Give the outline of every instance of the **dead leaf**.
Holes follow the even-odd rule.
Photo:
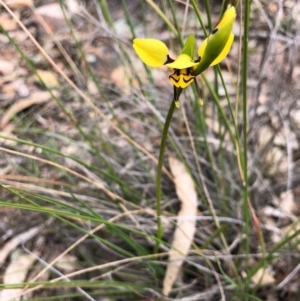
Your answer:
[[[53,71],[45,70],[39,70],[41,69],[37,70],[37,75],[35,75],[35,80],[38,81],[41,79],[48,87],[52,87],[53,88],[59,86],[59,83],[57,79],[57,75],[52,72]]]
[[[90,78],[89,78],[87,82],[87,86],[88,90],[91,95],[97,95],[99,92],[98,88],[95,82]]]
[[[11,146],[15,145],[18,143],[15,141],[4,138],[6,137],[8,138],[17,139],[17,136],[16,136],[12,133],[15,128],[15,125],[11,124],[7,124],[3,130],[1,132],[0,130],[0,135],[5,137],[3,137],[0,137],[0,143],[3,143],[4,145]]]
[[[12,84],[11,83],[7,83],[9,84],[4,85],[2,89],[2,92],[6,99],[11,100],[16,97],[16,92]]]
[[[80,5],[78,1],[76,0],[68,0],[66,3],[66,4],[68,8],[68,10],[71,15],[75,14],[79,14],[81,11],[82,10]]]
[[[16,29],[17,27],[17,22],[13,19],[7,14],[4,14],[0,16],[0,26],[6,31],[12,31]]]
[[[39,6],[35,11],[44,17],[46,16],[55,19],[60,20],[64,20],[64,15],[60,6],[58,3],[50,3],[42,6]]]
[[[35,17],[38,22],[39,26],[40,24],[43,29],[45,25],[49,28],[46,30],[50,30],[55,33],[60,32],[67,30],[68,30],[68,28],[63,11],[58,3],[51,3],[38,7],[38,8],[34,10]],[[66,16],[68,19],[69,17],[69,13],[65,10]]]
[[[39,104],[45,102],[49,100],[51,96],[48,92],[36,92],[29,97],[21,100],[11,106],[4,114],[1,120],[0,124],[0,128],[3,129],[8,123],[13,116],[27,108],[33,105]]]
[[[1,74],[6,75],[12,73],[14,71],[15,65],[10,61],[0,59],[0,73],[3,73]]]
[[[291,116],[299,128],[300,126],[300,110],[295,109],[291,111]],[[300,67],[299,69],[299,75],[300,73]]]
[[[31,6],[33,5],[33,1],[31,0],[7,0],[5,1],[8,6],[13,9],[20,9]]]
[[[261,268],[251,277],[251,281],[256,285],[270,285],[275,283],[275,279],[268,268]]]
[[[12,256],[13,258],[12,260],[6,269],[3,278],[3,284],[7,284],[7,285],[11,284],[20,283],[24,282],[28,273],[36,259],[32,255],[24,254],[21,255],[15,254],[19,251],[15,251]],[[21,296],[18,295],[23,291],[22,287],[17,289],[3,289],[0,293],[0,300],[3,301],[20,300]]]
[[[273,139],[274,135],[272,128],[271,129],[268,125],[260,127],[259,135],[257,143],[259,150],[263,150],[266,146],[270,145],[270,141]]]
[[[196,228],[197,204],[197,195],[192,178],[191,177],[186,170],[184,165],[179,161],[173,157],[169,156],[169,163],[174,179],[176,190],[178,197],[181,202],[181,208],[178,214],[176,227],[171,245],[172,247],[171,251],[170,251],[168,264],[163,283],[163,289],[162,291],[164,295],[168,296],[176,279],[180,272],[183,262],[191,247],[193,240]]]
[[[290,190],[288,191],[282,192],[280,196],[280,202],[279,207],[288,217],[293,216],[293,213],[296,207],[296,205],[294,199],[294,195],[292,190]]]
[[[114,84],[119,88],[120,88],[125,95],[129,95],[130,91],[130,86],[128,77],[123,67],[121,66],[113,70],[111,74],[111,79]]]
[[[78,261],[77,257],[69,254],[67,254],[58,260],[55,264],[56,267],[60,270],[64,271],[64,273],[70,273],[76,270],[78,267],[77,263]]]

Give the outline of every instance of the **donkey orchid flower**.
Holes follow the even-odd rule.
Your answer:
[[[170,80],[174,87],[174,98],[176,106],[179,107],[178,99],[181,91],[193,82],[195,77],[211,66],[218,64],[226,57],[230,50],[234,37],[232,30],[233,25],[236,15],[236,11],[234,6],[230,6],[225,12],[221,20],[208,37],[203,41],[198,50],[198,58],[194,61],[195,41],[194,34],[191,34],[185,44],[181,53],[175,60],[170,57],[168,48],[163,42],[155,39],[145,39],[137,38],[133,40],[133,47],[140,59],[147,65],[151,67],[160,67],[164,65],[168,66],[173,72],[169,77]]]

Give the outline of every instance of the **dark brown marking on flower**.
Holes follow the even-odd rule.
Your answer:
[[[193,80],[194,78],[193,74],[192,76],[192,72],[191,68],[187,68],[187,73],[182,73],[180,69],[175,69],[175,71],[171,76],[170,74],[169,79],[173,79],[176,83],[179,83],[180,79],[180,75],[184,75],[183,76],[182,78],[185,83],[187,83]]]
[[[215,34],[218,30],[218,28],[215,28],[212,32],[211,34]]]
[[[174,77],[175,73],[169,76],[169,78],[172,78],[177,84],[179,82],[180,78],[177,78],[177,79]],[[178,76],[177,73],[176,76]]]
[[[183,76],[183,80],[186,84],[187,83],[193,80],[194,78],[194,76],[193,76],[190,78],[186,80]]]
[[[174,62],[175,60],[169,57],[171,56],[167,55],[167,60],[164,64],[164,65]]]

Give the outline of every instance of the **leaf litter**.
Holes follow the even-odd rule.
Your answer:
[[[270,236],[270,243],[275,244],[282,240],[286,236],[290,236],[299,230],[296,220],[291,226],[291,221],[290,217],[293,213],[298,217],[300,215],[294,213],[293,206],[299,204],[299,198],[300,192],[296,193],[297,185],[296,181],[292,184],[290,195],[279,194],[286,189],[281,187],[285,185],[286,171],[289,168],[293,172],[296,180],[299,174],[299,145],[294,150],[294,137],[299,143],[299,134],[296,138],[292,135],[288,135],[290,144],[292,145],[293,157],[293,164],[290,168],[286,160],[287,157],[285,149],[286,142],[282,138],[279,142],[277,137],[283,138],[282,131],[281,120],[278,127],[272,120],[272,114],[278,109],[285,113],[285,108],[293,108],[282,117],[290,122],[289,127],[294,133],[298,133],[300,116],[300,111],[297,90],[293,89],[291,85],[283,86],[281,82],[286,76],[281,72],[277,72],[277,69],[273,69],[270,63],[265,70],[263,78],[267,80],[262,86],[262,92],[258,97],[259,102],[257,110],[265,107],[264,113],[260,116],[256,116],[256,122],[250,123],[251,127],[249,129],[250,137],[255,133],[255,127],[258,123],[258,129],[257,134],[259,139],[257,148],[253,153],[254,157],[261,157],[260,161],[265,169],[263,175],[266,179],[273,184],[268,187],[272,189],[277,185],[280,189],[275,191],[277,197],[280,195],[281,202],[277,204],[272,203],[270,195],[265,193],[263,199],[267,201],[267,205],[273,204],[268,207],[273,212],[268,216],[272,223],[270,226],[282,233],[278,235],[278,240],[273,240],[273,235]],[[6,63],[2,65],[2,77],[0,81],[1,90],[2,94],[1,99],[1,106],[6,108],[6,114],[10,109],[19,99],[24,98],[31,97],[36,91],[40,91],[40,86],[35,83],[34,79],[23,66],[19,58],[8,46],[3,35],[0,41],[6,44],[1,54],[1,59]],[[128,80],[124,77],[131,72],[124,72],[124,66],[114,66],[108,70],[109,65],[104,67],[100,59],[101,64],[97,66],[96,71],[105,70],[105,74],[98,77],[108,85],[112,83],[116,87],[126,96],[128,92],[128,84],[132,79]],[[11,34],[22,47],[27,50],[32,58],[39,62],[38,68],[49,70],[45,62],[40,59],[40,55],[34,52],[30,46],[27,38],[22,31],[18,30],[16,22],[7,15],[1,14],[0,22],[6,30],[13,31]],[[36,12],[49,26],[56,35],[56,29],[66,28],[66,24],[54,5],[45,9],[41,9]],[[49,124],[53,124],[51,128],[53,132],[68,131],[69,136],[73,138],[74,136],[70,134],[70,129],[64,119],[53,118],[52,114],[58,114],[53,117],[61,116],[54,110],[48,110],[39,118],[44,118]],[[263,45],[268,45],[264,39],[258,45],[256,51],[251,54],[249,83],[253,82],[252,87],[258,87],[257,80],[260,77],[255,72],[261,73],[261,69],[257,68],[261,53],[258,49]],[[92,35],[86,32],[93,32],[92,28],[81,32],[77,27],[77,33],[84,48],[91,47],[98,51],[102,45],[108,43],[102,39],[94,39]],[[178,247],[172,247],[173,253],[178,256],[180,262],[177,274],[174,281],[169,283],[169,293],[180,273],[183,263],[191,247],[192,237],[185,245],[185,249]],[[50,37],[45,38],[45,32],[41,30],[42,25],[38,22],[36,26],[41,31],[39,38],[43,37],[45,41],[39,40],[43,45],[62,67],[65,63],[58,54],[54,47],[49,47],[46,45],[53,43]],[[18,124],[13,124],[11,116],[2,132],[3,135],[17,138],[14,133],[23,138],[18,131]],[[281,58],[288,57],[287,51],[278,51],[278,55],[272,56],[275,65],[280,67],[285,66],[289,66],[286,61],[277,62],[281,53]],[[33,2],[31,1],[20,0],[16,1],[11,0],[6,2],[14,9],[18,9],[18,7],[26,7]],[[72,43],[64,36],[57,35],[58,39],[62,39],[66,46],[72,50]],[[159,75],[155,74],[154,79],[155,85],[160,87],[165,84],[160,79]],[[294,79],[299,79],[299,65],[295,61],[294,68]],[[97,102],[102,106],[103,100],[98,96],[97,89],[93,87],[93,93]],[[147,140],[140,142],[144,144],[148,143],[152,151],[155,151],[157,144]],[[176,232],[183,233],[184,224],[179,227],[180,220],[178,215]],[[256,199],[261,199],[263,190],[253,190]],[[279,278],[278,268],[272,266],[275,272],[274,276],[277,283]],[[14,145],[17,143],[4,138],[1,143]],[[31,15],[30,19],[24,20],[28,14],[21,14],[23,21],[32,21],[35,16]],[[139,74],[142,79],[143,84],[145,80],[145,77],[141,70],[138,70]],[[292,97],[283,93],[288,88]],[[77,107],[78,112],[84,112],[85,108]],[[257,272],[258,282],[262,276],[258,274],[266,271]],[[291,38],[286,36],[287,43],[291,43]],[[103,122],[101,126],[102,131],[107,124]],[[287,265],[285,259],[283,272],[285,272]],[[287,2],[289,1],[284,1],[285,9],[288,9]],[[253,59],[255,53],[259,56],[257,60]],[[263,134],[259,134],[265,126],[266,130]],[[258,209],[262,207],[262,202],[258,202]],[[183,240],[188,237],[192,235],[188,232]],[[141,110],[143,103],[139,103],[139,110]],[[36,7],[43,6],[45,2],[42,2]],[[295,4],[291,1],[289,2],[292,8]],[[274,36],[282,37],[282,35],[274,33]],[[249,149],[253,140],[249,139]],[[214,122],[208,126],[213,129]],[[112,131],[108,135],[113,139]],[[291,243],[296,246],[296,239]],[[293,107],[291,105],[292,101],[296,101]],[[176,234],[175,232],[173,241],[176,241]],[[78,14],[78,6],[74,11]],[[260,28],[256,34],[260,36]],[[130,97],[126,98],[126,102],[130,101]],[[103,52],[98,57],[104,57]],[[278,145],[272,142],[274,138]],[[69,12],[72,14],[71,10],[68,4]],[[4,56],[6,50],[10,52]],[[280,81],[273,81],[278,77]],[[18,114],[23,110],[20,110],[14,114]],[[266,139],[266,132],[270,139]],[[290,257],[291,266],[293,257]],[[128,169],[129,174],[133,169]],[[252,101],[250,98],[249,102],[250,106]],[[213,110],[210,116],[213,118]],[[255,278],[251,281],[255,284]],[[255,71],[251,70],[252,65]],[[4,114],[1,111],[1,118]],[[275,77],[270,79],[270,75]],[[275,105],[278,106],[275,111]],[[5,100],[6,104],[2,105]],[[116,60],[114,56],[112,60]],[[24,81],[21,85],[20,81]],[[267,222],[263,223],[267,226]],[[295,257],[295,261],[299,260]],[[32,26],[31,29],[36,29]],[[111,54],[112,51],[107,51]],[[111,3],[114,1],[107,1]],[[270,119],[272,124],[270,126]],[[213,74],[211,69],[211,75]]]
[[[181,208],[177,217],[176,227],[172,241],[167,267],[163,283],[163,294],[167,296],[169,295],[174,284],[180,273],[183,264],[186,257],[190,251],[196,229],[197,203],[197,195],[192,177],[190,175],[182,163],[172,156],[169,156],[169,163],[171,171],[174,177],[174,182],[177,195],[181,203]]]

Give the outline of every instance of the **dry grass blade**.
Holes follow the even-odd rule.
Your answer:
[[[169,261],[163,283],[163,294],[167,296],[170,292],[175,281],[180,272],[184,260],[190,249],[196,228],[197,202],[197,195],[193,181],[190,175],[186,170],[184,165],[174,157],[170,156],[169,161],[171,171],[174,177],[174,181],[178,197],[181,202],[181,209],[178,214],[176,228],[172,243],[172,249],[169,255]]]

